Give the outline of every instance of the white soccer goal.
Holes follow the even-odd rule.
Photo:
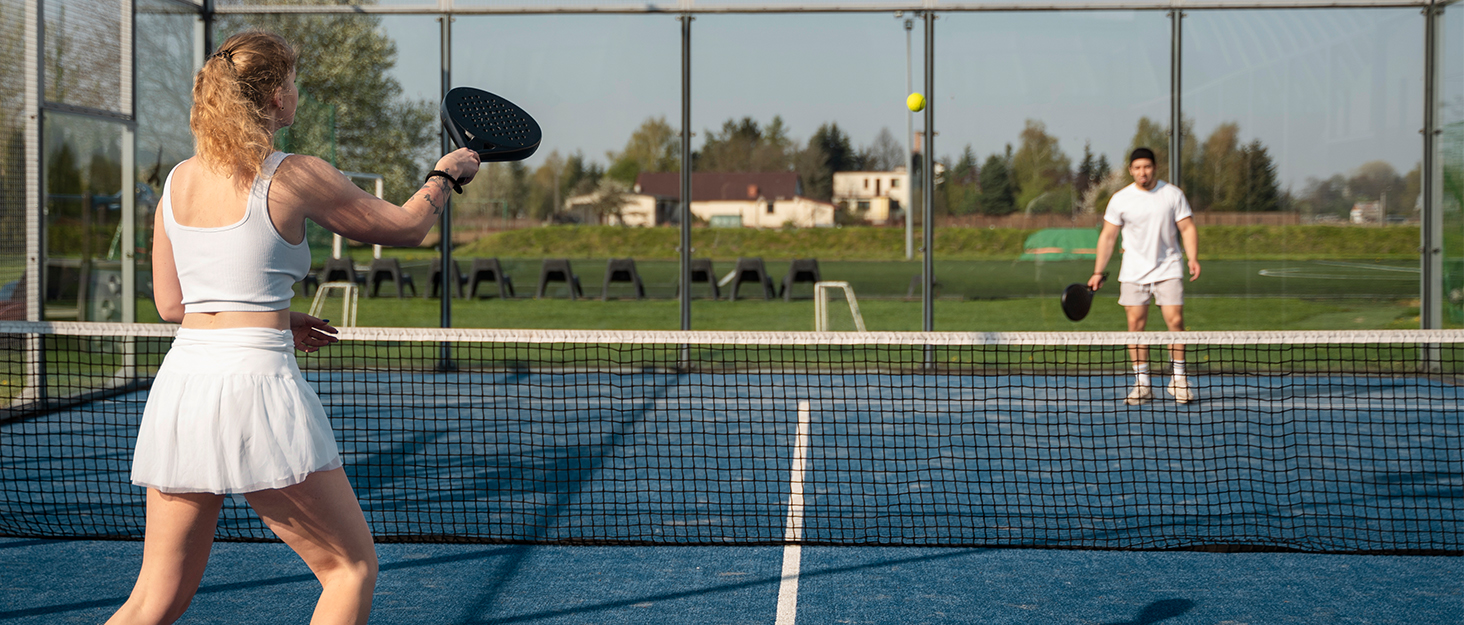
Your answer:
[[[814,284],[815,314],[815,332],[829,332],[829,313],[828,294],[831,289],[842,289],[858,332],[867,332],[858,306],[856,296],[848,283],[843,281],[821,281]]]

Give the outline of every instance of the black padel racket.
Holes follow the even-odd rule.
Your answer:
[[[1080,321],[1086,317],[1090,310],[1094,291],[1087,284],[1075,283],[1066,287],[1060,296],[1061,307],[1065,315],[1072,321]],[[1101,280],[1106,282],[1109,274],[1103,271]]]
[[[1067,286],[1061,294],[1061,307],[1065,315],[1072,321],[1079,321],[1086,317],[1091,307],[1093,291],[1085,284],[1074,283]]]
[[[529,158],[539,147],[542,137],[541,127],[527,112],[500,96],[472,87],[459,87],[448,91],[441,104],[441,115],[444,126],[456,145],[476,150],[482,162],[520,161]]]

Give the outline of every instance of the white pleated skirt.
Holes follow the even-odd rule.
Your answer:
[[[132,483],[170,493],[242,493],[286,487],[301,482],[312,472],[332,470],[341,466],[339,451],[319,397],[302,376],[294,355],[291,332],[267,328],[243,328],[208,330],[180,328],[151,387],[138,434],[131,475]]]

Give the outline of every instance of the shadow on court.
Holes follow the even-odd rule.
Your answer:
[[[1184,552],[1101,552],[1077,550],[804,547],[797,606],[799,623],[938,623],[942,622],[1196,625],[1220,623],[1430,623],[1457,622],[1464,605],[1464,558],[1287,554],[1215,554]],[[773,623],[776,612],[783,551],[782,547],[577,547],[381,544],[382,571],[372,622],[384,624],[526,623],[560,625],[583,623]],[[0,624],[99,623],[125,599],[136,573],[142,546],[136,542],[0,540]],[[320,588],[292,551],[280,544],[220,543],[186,621],[191,624],[262,623],[304,622]]]
[[[1104,625],[1149,625],[1180,616],[1190,611],[1194,606],[1194,602],[1184,599],[1165,599],[1148,604],[1142,609],[1134,620],[1130,621],[1108,623]]]
[[[313,574],[302,574],[224,583],[202,584],[197,592],[198,596],[220,593],[242,592],[255,593],[273,587],[306,584],[314,586],[317,582]],[[0,611],[0,621],[27,617],[53,615],[106,608],[107,613],[122,605],[127,598],[126,594],[105,598],[18,610]],[[382,565],[380,569],[383,574],[423,567],[429,567],[487,559],[517,549],[510,547],[502,547],[434,557]],[[0,542],[0,549],[21,546],[81,544],[58,541],[33,540],[29,541]]]

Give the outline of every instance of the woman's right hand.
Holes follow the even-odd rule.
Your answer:
[[[480,160],[476,151],[468,148],[461,148],[443,156],[435,165],[433,169],[444,171],[456,177],[459,184],[467,184],[474,178],[480,167]]]

